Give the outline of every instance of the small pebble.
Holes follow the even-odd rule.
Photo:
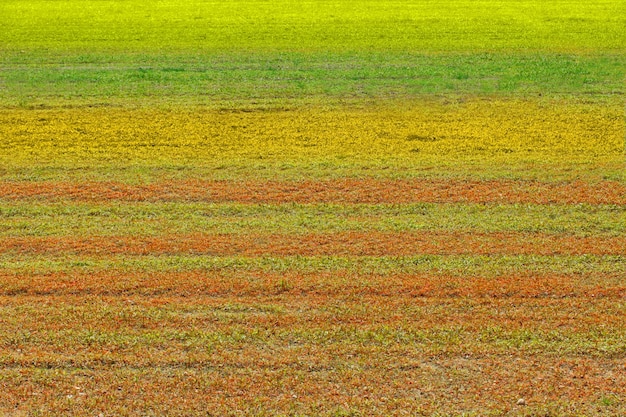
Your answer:
[[[517,405],[526,405],[526,403],[525,399],[521,398],[517,400]]]

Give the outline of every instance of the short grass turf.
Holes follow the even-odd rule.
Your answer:
[[[139,0],[86,2],[82,1],[9,0],[2,3],[0,16],[4,29],[0,39],[5,48],[13,50],[85,51],[100,50],[194,50],[205,51],[234,50],[264,51],[283,50],[321,51],[369,50],[392,51],[480,51],[489,50],[601,52],[622,51],[626,42],[624,4],[619,1],[555,1],[547,3],[534,0],[501,1],[497,0],[470,0],[409,2],[405,1],[305,1],[283,0],[269,2],[264,0],[218,2],[195,0],[180,4],[172,1],[148,2]]]
[[[238,50],[231,52],[165,52],[158,54],[152,51],[114,53],[96,50],[92,52],[28,51],[21,53],[5,52],[0,58],[0,104],[4,107],[84,107],[88,106],[177,107],[200,106],[219,109],[239,108],[264,109],[292,108],[303,104],[344,106],[393,100],[408,100],[425,96],[451,96],[498,95],[530,97],[547,96],[591,99],[606,98],[622,99],[624,91],[623,69],[626,65],[624,54],[615,52],[582,54],[567,52],[537,52],[454,51],[450,53],[428,53],[412,50],[389,53],[356,49],[344,52],[245,52]]]
[[[624,87],[626,6],[621,1],[379,1],[230,1],[7,1],[0,3],[0,263],[0,415],[229,415],[236,416],[479,415],[620,416],[626,414],[626,317]]]

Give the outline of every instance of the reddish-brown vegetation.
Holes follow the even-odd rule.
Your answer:
[[[484,181],[439,179],[409,179],[405,180],[365,179],[337,179],[333,180],[277,181],[221,181],[189,180],[169,181],[139,185],[133,185],[116,182],[0,182],[0,199],[15,200],[25,199],[99,201],[119,200],[124,201],[198,201],[215,202],[286,203],[290,202],[307,203],[329,202],[344,203],[378,203],[443,202],[565,204],[626,204],[626,184],[613,181],[605,181],[594,184],[578,181],[563,183],[547,183],[532,181],[494,180]]]
[[[366,274],[343,270],[332,272],[278,272],[222,270],[214,271],[198,270],[163,272],[127,271],[106,270],[89,272],[9,273],[0,274],[0,295],[43,295],[170,296],[230,296],[247,297],[283,294],[321,296],[433,297],[438,298],[464,297],[481,298],[572,298],[585,297],[618,299],[626,297],[626,282],[619,284],[619,274],[596,273],[586,276],[584,280],[577,274],[554,274],[523,272],[487,277],[463,274],[438,273],[393,273],[389,274],[371,273]]]
[[[384,231],[350,231],[297,234],[286,228],[279,233],[256,232],[149,235],[122,235],[40,236],[33,234],[0,238],[0,255],[18,268],[0,270],[0,385],[8,395],[0,395],[0,409],[18,413],[34,409],[53,415],[143,414],[184,415],[233,415],[233,410],[244,410],[248,415],[269,410],[278,415],[350,415],[364,410],[377,415],[452,415],[493,410],[501,414],[558,415],[581,414],[601,415],[606,411],[623,410],[626,382],[624,331],[624,303],[626,288],[621,269],[579,268],[574,272],[533,269],[533,256],[626,256],[626,236],[504,231],[472,232],[458,230]],[[492,181],[343,179],[293,182],[263,181],[176,181],[139,185],[116,183],[0,182],[0,199],[60,201],[188,201],[266,203],[441,203],[626,204],[625,185],[608,181],[593,185],[580,182],[551,183],[499,180]],[[270,257],[278,264],[291,256],[349,256],[352,266],[365,257],[389,256],[380,272],[363,272],[357,266],[325,269],[296,266],[275,270],[252,265],[198,267],[183,263],[161,270],[120,262],[126,255],[157,260],[160,255],[181,255],[185,258],[233,256],[237,259]],[[405,272],[395,266],[393,256],[423,255],[528,255],[526,263],[494,271],[484,268],[478,273],[463,269],[463,259],[451,270],[428,264],[423,272]],[[103,263],[68,265],[61,272],[46,260],[80,260],[83,256]]]
[[[140,237],[136,236],[100,237],[11,237],[3,239],[0,252],[60,254],[122,254],[133,255],[178,254],[260,256],[265,255],[293,256],[298,255],[308,256],[319,255],[382,256],[426,254],[526,254],[549,255],[626,255],[626,237],[603,237],[593,236],[585,237],[536,233],[508,232],[480,233],[450,232],[342,232],[319,234],[213,234],[172,235],[165,237]]]

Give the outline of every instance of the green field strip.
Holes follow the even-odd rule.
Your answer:
[[[244,345],[268,349],[290,343],[303,344],[312,348],[352,345],[398,348],[414,345],[414,349],[423,354],[459,354],[463,353],[499,355],[514,350],[520,354],[571,355],[583,355],[593,358],[610,358],[624,354],[625,349],[623,329],[606,326],[606,331],[600,332],[589,329],[580,331],[502,330],[493,323],[483,334],[472,331],[465,331],[454,326],[441,326],[437,329],[421,330],[383,326],[361,329],[346,328],[338,325],[333,329],[300,326],[290,330],[278,329],[274,332],[261,328],[237,326],[221,331],[179,331],[167,329],[152,332],[124,329],[117,332],[78,329],[45,333],[37,332],[28,338],[28,343],[33,344],[50,353],[31,355],[10,353],[0,354],[0,367],[5,368],[19,367],[100,368],[106,365],[110,367],[139,368],[175,366],[181,362],[190,367],[205,367],[214,356],[210,353],[216,349],[243,349]],[[0,338],[16,340],[15,329],[10,329],[11,333],[6,332],[0,333]],[[184,361],[184,355],[176,354],[176,350],[187,352],[193,359]],[[56,314],[59,320],[70,319],[62,316],[62,311]],[[105,348],[115,352],[108,354],[101,353]],[[163,354],[163,347],[167,343],[168,353]],[[65,351],[60,354],[54,351]]]
[[[259,55],[242,53],[210,55],[99,55],[44,57],[32,53],[27,56],[6,54],[0,60],[0,107],[38,107],[125,106],[138,107],[189,106],[198,105],[211,108],[265,107],[274,108],[313,105],[341,105],[384,100],[413,99],[444,94],[456,97],[466,95],[540,95],[570,98],[581,94],[586,100],[620,99],[624,92],[623,70],[626,60],[623,54],[593,55],[547,54],[474,54],[430,55],[388,53],[384,54],[310,54],[287,53]]]
[[[0,236],[91,236],[166,236],[173,233],[296,233],[352,231],[411,231],[415,230],[496,232],[503,231],[536,232],[585,236],[618,236],[626,233],[626,206],[561,205],[421,204],[376,205],[304,204],[249,204],[145,203],[87,204],[65,203],[0,203]]]
[[[616,155],[610,158],[591,160],[563,160],[557,164],[538,160],[520,160],[504,156],[485,158],[462,158],[453,157],[404,161],[382,159],[368,162],[346,160],[297,162],[238,160],[223,162],[202,162],[147,164],[129,164],[118,161],[88,165],[84,163],[67,163],[21,164],[13,165],[9,162],[0,168],[0,180],[5,181],[61,181],[86,182],[108,181],[132,184],[141,184],[162,181],[173,181],[195,178],[222,180],[278,180],[295,181],[315,179],[367,178],[386,179],[414,179],[427,178],[461,180],[497,180],[501,179],[545,182],[549,183],[579,180],[594,183],[605,180],[626,183],[626,173],[624,157]]]
[[[564,274],[601,274],[617,276],[626,272],[626,258],[622,256],[596,256],[592,255],[574,256],[502,255],[478,256],[436,255],[424,255],[397,257],[370,257],[366,256],[354,257],[324,256],[307,257],[299,256],[277,257],[267,256],[251,258],[245,257],[185,256],[178,255],[148,256],[134,256],[120,255],[100,257],[88,256],[54,256],[1,254],[0,259],[0,273],[21,275],[53,273],[124,271],[149,272],[220,271],[236,273],[242,271],[315,273],[320,272],[345,272],[357,274],[380,274],[413,273],[454,274],[492,276],[511,273]]]
[[[372,1],[305,1],[283,0],[268,2],[260,1],[212,2],[197,0],[182,3],[170,0],[153,3],[137,0],[118,2],[47,1],[41,0],[5,0],[0,6],[0,48],[12,50],[92,51],[97,50],[127,51],[164,50],[217,51],[231,50],[306,51],[331,50],[383,50],[462,51],[473,52],[501,50],[581,51],[621,51],[626,45],[624,3],[618,0],[597,2],[581,1],[554,1],[548,3],[536,0],[506,1],[491,0],[442,2]]]
[[[520,299],[511,299],[486,305],[479,300],[442,299],[418,302],[413,298],[398,298],[392,301],[385,297],[365,296],[363,301],[337,298],[268,297],[242,298],[238,304],[226,304],[219,298],[208,303],[201,299],[187,298],[164,299],[162,305],[138,298],[121,299],[86,297],[46,297],[48,304],[42,305],[42,297],[25,297],[17,301],[3,296],[0,318],[5,324],[0,332],[0,337],[8,343],[0,349],[0,363],[5,366],[36,365],[37,360],[57,362],[58,366],[87,366],[108,359],[114,362],[129,360],[137,366],[165,365],[186,355],[199,366],[212,360],[224,349],[286,348],[295,344],[318,348],[337,346],[393,348],[415,350],[427,354],[504,354],[508,352],[574,355],[614,358],[626,352],[623,323],[618,318],[624,311],[624,304],[610,300],[581,301],[573,299],[525,301],[533,312],[523,311],[514,305]],[[9,346],[36,346],[32,354],[28,348],[20,352],[10,351]],[[546,320],[528,328],[528,320]],[[465,317],[465,325],[459,324],[458,317]],[[561,329],[553,329],[554,323],[562,323]],[[356,323],[358,317],[369,317]],[[598,320],[606,321],[598,328]]]

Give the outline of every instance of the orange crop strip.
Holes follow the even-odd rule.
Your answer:
[[[545,183],[532,181],[498,180],[478,181],[472,180],[420,179],[387,180],[386,179],[344,179],[293,181],[239,181],[185,180],[136,185],[114,182],[39,182],[17,181],[0,183],[0,199],[11,200],[36,199],[47,200],[106,201],[114,200],[125,201],[192,201],[260,203],[319,203],[326,202],[349,203],[379,203],[444,202],[563,204],[626,204],[626,184],[614,181],[605,181],[593,184],[580,181],[564,183]]]
[[[622,361],[616,358],[609,359],[518,353],[507,355],[466,354],[462,355],[427,355],[410,349],[400,350],[388,347],[376,350],[335,344],[323,349],[307,346],[292,346],[287,349],[256,349],[246,346],[228,357],[225,352],[208,359],[183,356],[172,358],[168,367],[152,365],[146,358],[132,367],[122,359],[105,357],[87,361],[40,358],[27,364],[25,360],[14,363],[4,360],[9,377],[3,383],[5,388],[0,395],[0,405],[8,409],[18,402],[22,408],[40,406],[39,401],[45,401],[49,410],[68,411],[68,397],[56,395],[56,389],[72,393],[85,391],[94,402],[87,402],[90,411],[106,410],[121,415],[131,407],[135,410],[163,410],[165,415],[183,415],[182,406],[188,405],[192,415],[230,415],[233,410],[244,410],[252,404],[260,408],[272,408],[276,414],[289,415],[295,404],[309,415],[332,415],[319,412],[322,403],[332,409],[335,404],[370,409],[375,401],[377,415],[400,415],[405,412],[415,415],[457,415],[458,405],[481,411],[489,407],[501,410],[514,410],[517,399],[522,396],[534,407],[574,407],[571,402],[583,403],[590,416],[598,399],[598,391],[623,395],[626,379]],[[45,376],[56,378],[53,389],[38,380]],[[76,367],[81,365],[80,372],[58,371]],[[78,378],[82,391],[77,390]],[[441,401],[452,397],[456,401]]]
[[[460,297],[517,298],[591,297],[616,298],[626,297],[626,285],[605,284],[605,281],[615,281],[615,276],[610,274],[593,274],[593,284],[586,284],[579,275],[567,274],[538,274],[529,272],[515,273],[491,277],[457,274],[407,273],[385,274],[357,274],[348,271],[322,272],[315,273],[250,271],[246,272],[197,271],[146,272],[110,270],[91,272],[56,272],[36,274],[14,274],[0,273],[0,296],[23,295],[38,296],[47,295],[159,296],[176,297],[180,296],[237,297],[255,297],[281,294],[321,296],[340,296],[417,297],[440,298]]]
[[[486,255],[491,254],[581,255],[626,255],[626,236],[612,237],[556,235],[537,233],[505,232],[489,233],[439,232],[403,232],[397,233],[375,232],[339,232],[337,233],[296,235],[280,234],[253,234],[245,235],[219,234],[201,234],[173,235],[166,237],[101,236],[85,237],[10,237],[0,240],[0,253],[13,252],[21,253],[105,255],[114,254],[138,255],[182,254],[221,256],[262,256],[266,255],[289,256],[322,256],[326,255],[349,256],[403,256],[421,254],[455,255],[460,254]]]

